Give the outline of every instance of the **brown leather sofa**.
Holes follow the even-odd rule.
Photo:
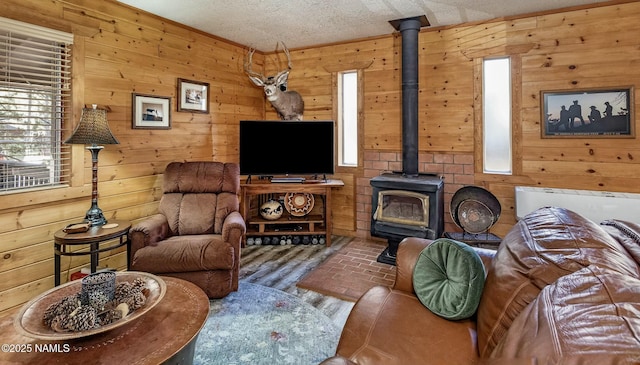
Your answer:
[[[434,314],[421,304],[413,289],[413,271],[418,255],[431,241],[417,238],[407,238],[400,244],[397,259],[397,277],[393,288],[380,286],[372,288],[359,299],[349,316],[342,333],[335,356],[324,361],[322,365],[353,364],[405,365],[410,364],[448,365],[467,364],[595,364],[640,364],[640,225],[614,220],[597,224],[573,212],[564,209],[548,207],[539,209],[520,220],[504,238],[497,251],[477,249],[488,272],[478,309],[472,319],[449,321]]]
[[[172,162],[166,168],[163,178],[163,195],[159,204],[159,212],[134,226],[130,231],[131,248],[130,252],[131,262],[130,269],[180,278],[192,282],[202,288],[210,298],[221,298],[238,288],[241,240],[246,230],[245,223],[239,211],[240,174],[238,164],[215,162]]]

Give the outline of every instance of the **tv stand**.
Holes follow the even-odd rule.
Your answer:
[[[328,180],[318,183],[289,182],[285,183],[274,182],[272,178],[271,182],[258,180],[250,183],[241,184],[241,211],[247,227],[247,231],[243,241],[243,247],[246,242],[246,236],[321,235],[326,235],[325,241],[328,248],[331,244],[332,227],[331,214],[331,193],[333,188],[343,187],[344,183],[340,180]],[[263,194],[284,194],[289,193],[308,193],[323,196],[323,204],[320,208],[317,204],[310,214],[302,217],[297,217],[290,215],[285,211],[281,218],[274,220],[266,220],[259,215],[259,206],[255,205],[257,199],[251,199],[255,196]],[[303,228],[291,230],[288,228],[292,223]]]

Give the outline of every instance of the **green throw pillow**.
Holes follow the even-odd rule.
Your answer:
[[[471,317],[476,311],[480,301],[485,280],[485,268],[479,255],[468,244],[445,238],[441,238],[436,240],[424,249],[420,254],[413,272],[413,283],[415,291],[421,303],[434,313],[446,319],[453,320],[458,320]]]

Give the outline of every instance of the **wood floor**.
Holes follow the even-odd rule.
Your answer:
[[[343,327],[347,317],[355,303],[296,287],[298,281],[328,257],[348,244],[352,238],[333,236],[331,248],[323,245],[294,245],[272,246],[247,246],[241,250],[241,263],[239,275],[239,280],[275,288],[297,296],[320,310],[333,320],[339,328]]]

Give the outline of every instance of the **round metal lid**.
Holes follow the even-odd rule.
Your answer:
[[[477,186],[467,186],[460,189],[453,195],[450,206],[450,213],[455,224],[466,232],[473,233],[482,233],[487,231],[498,221],[501,211],[501,206],[498,200],[492,193],[485,189]]]
[[[466,232],[471,233],[482,233],[487,231],[494,223],[494,219],[495,217],[493,213],[486,205],[479,201],[473,200],[465,200],[458,205],[458,216],[461,228]]]

